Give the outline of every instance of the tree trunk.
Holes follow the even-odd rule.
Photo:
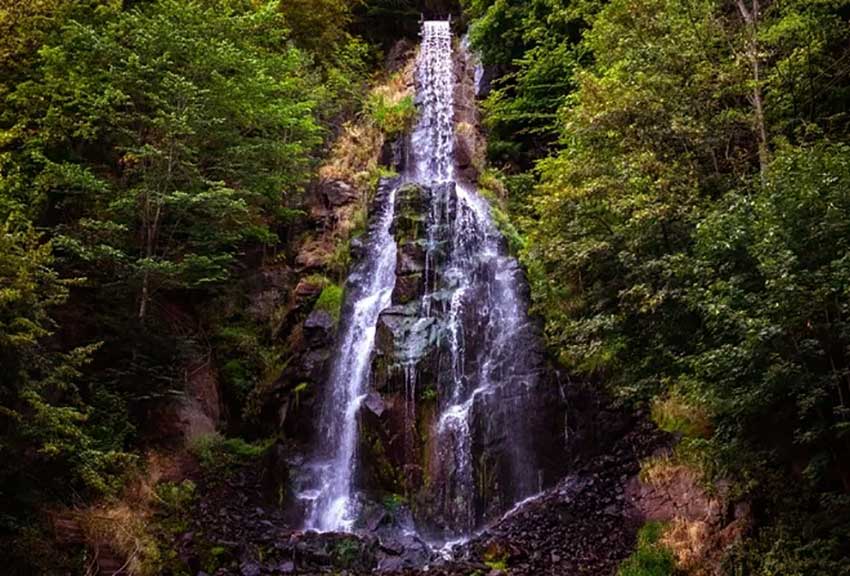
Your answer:
[[[170,137],[168,159],[163,182],[157,186],[154,200],[156,204],[155,213],[151,215],[152,205],[151,196],[152,192],[149,190],[145,198],[145,205],[143,213],[143,225],[145,233],[145,239],[144,255],[146,260],[151,260],[157,251],[158,234],[163,215],[164,195],[168,190],[173,175],[175,160],[175,140]],[[144,323],[150,296],[150,273],[146,270],[143,276],[138,318],[140,323]]]
[[[759,158],[760,170],[763,177],[770,159],[768,144],[768,139],[764,115],[763,104],[758,36],[758,28],[760,13],[759,0],[752,0],[752,9],[748,8],[743,0],[737,0],[737,5],[748,30],[747,55],[750,60],[752,71],[753,87],[751,97],[754,113],[754,119],[755,129],[759,144]]]

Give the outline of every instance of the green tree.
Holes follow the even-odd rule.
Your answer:
[[[662,427],[684,434],[683,449],[707,474],[736,479],[738,488],[767,509],[789,507],[797,512],[762,517],[765,537],[748,542],[738,563],[754,573],[835,573],[845,555],[837,544],[850,526],[848,412],[846,244],[848,237],[846,118],[847,2],[744,2],[725,0],[615,0],[585,13],[588,29],[560,55],[551,43],[544,52],[534,46],[532,3],[471,2],[481,46],[504,37],[489,57],[508,73],[489,100],[491,127],[512,119],[508,111],[544,109],[555,94],[561,98],[556,119],[540,116],[541,133],[559,133],[552,154],[535,164],[536,187],[529,192],[528,175],[512,180],[531,205],[516,221],[528,238],[523,255],[531,279],[536,310],[546,318],[546,337],[572,371],[600,380],[628,402],[651,403]],[[570,69],[564,95],[523,90],[524,74],[552,63]],[[542,151],[524,142],[522,132],[511,144],[534,160]],[[537,130],[526,118],[514,126]],[[509,158],[496,148],[495,160]]]
[[[272,226],[284,213],[284,197],[295,192],[307,179],[312,160],[311,153],[321,141],[321,130],[313,113],[323,94],[306,70],[304,55],[287,45],[275,3],[244,12],[162,0],[112,17],[86,24],[72,21],[64,27],[56,44],[42,47],[40,79],[20,84],[9,99],[17,114],[10,136],[40,132],[39,140],[12,139],[9,148],[17,147],[20,167],[27,158],[38,195],[30,203],[61,214],[63,237],[60,246],[78,259],[80,269],[91,277],[103,272],[123,279],[138,295],[138,319],[145,318],[151,298],[161,289],[201,288],[225,281],[239,245],[246,241],[275,242]],[[11,189],[6,194],[24,195]]]
[[[505,1],[466,0],[466,11],[473,19],[469,33],[472,44],[481,54],[484,64],[500,72],[483,106],[485,124],[487,131],[490,158],[513,169],[529,169],[532,162],[548,154],[557,140],[560,130],[558,114],[576,87],[575,72],[579,64],[587,60],[587,51],[581,48],[582,35],[600,2],[589,0],[578,2],[562,0]]]
[[[57,351],[50,341],[56,324],[51,317],[54,308],[67,300],[69,282],[59,278],[53,267],[52,247],[41,238],[28,223],[11,217],[0,226],[0,363],[4,367],[0,376],[0,455],[4,463],[0,476],[3,505],[0,524],[3,529],[13,529],[26,520],[27,508],[20,508],[36,494],[61,486],[65,496],[70,494],[69,489],[99,493],[107,492],[115,486],[116,474],[126,461],[120,438],[101,433],[80,385],[83,379],[81,371],[98,345],[81,347],[68,352]]]

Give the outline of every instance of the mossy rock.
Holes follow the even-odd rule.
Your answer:
[[[398,244],[401,243],[413,241],[424,238],[427,231],[427,218],[425,215],[414,213],[408,214],[401,214],[396,217],[393,227],[393,234]]]
[[[424,276],[421,272],[397,277],[395,286],[392,297],[393,304],[406,304],[412,302],[421,298],[424,292]]]
[[[403,212],[410,209],[421,213],[426,211],[430,194],[425,188],[413,183],[409,183],[402,186],[396,193],[396,208],[397,212]]]
[[[330,283],[325,285],[314,305],[314,311],[324,311],[329,313],[336,323],[339,321],[342,307],[344,291],[343,287],[336,284]]]
[[[392,462],[384,439],[379,428],[381,423],[375,418],[366,417],[361,423],[359,430],[359,450],[364,464],[359,472],[362,476],[361,479],[371,490],[390,493],[400,493],[404,491],[404,472]]]

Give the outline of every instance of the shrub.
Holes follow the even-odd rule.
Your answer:
[[[211,471],[225,471],[260,457],[269,447],[273,443],[274,439],[269,439],[252,443],[248,442],[241,438],[225,438],[217,433],[200,436],[190,442],[189,449],[198,459],[202,467]]]
[[[367,108],[370,119],[388,138],[392,138],[406,131],[416,114],[416,108],[412,96],[408,95],[395,102],[381,92],[375,92],[367,99]]]

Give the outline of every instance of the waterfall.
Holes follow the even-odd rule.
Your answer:
[[[416,177],[422,184],[437,184],[450,182],[454,176],[453,147],[453,98],[454,80],[452,60],[452,37],[449,23],[441,21],[427,21],[423,23],[422,43],[417,63],[417,82],[420,117],[412,139],[412,145],[416,158]]]
[[[346,304],[343,311],[344,321],[340,327],[339,343],[331,371],[320,421],[322,442],[320,453],[326,457],[314,464],[320,483],[319,489],[301,496],[312,501],[305,527],[322,531],[346,531],[351,529],[357,514],[356,503],[352,497],[352,480],[356,464],[357,418],[360,406],[366,395],[366,386],[374,345],[377,319],[382,310],[389,306],[395,280],[396,244],[390,231],[393,219],[396,188],[389,188],[383,198],[377,198],[378,213],[369,235],[365,256],[349,277],[346,287]],[[330,448],[330,454],[325,454],[325,448]]]
[[[381,426],[395,427],[387,442],[402,437],[398,468],[416,469],[422,466],[418,390],[436,390],[436,412],[428,429],[431,472],[426,483],[418,474],[405,475],[405,491],[420,502],[415,518],[446,537],[469,534],[485,519],[538,492],[538,469],[527,421],[535,415],[534,402],[539,366],[539,341],[527,317],[524,276],[493,221],[489,205],[470,184],[460,181],[455,173],[455,74],[450,23],[426,20],[416,67],[418,121],[410,137],[412,163],[398,181],[382,183],[375,201],[365,253],[349,276],[336,349],[321,415],[321,442],[313,462],[314,489],[301,491],[299,497],[307,502],[307,528],[329,531],[352,531],[360,513],[357,485],[359,413],[380,355],[380,371],[397,375],[397,381],[385,374],[382,384],[390,409],[399,415]],[[418,301],[395,301],[397,257],[405,258],[402,249],[417,245],[424,242],[423,271]],[[409,207],[411,189],[400,185],[412,183],[421,194],[424,229],[421,237],[399,240],[395,219]],[[383,325],[391,334],[390,352],[376,352],[376,334]],[[403,391],[393,389],[398,380]]]
[[[525,422],[530,416],[531,400],[536,379],[532,363],[522,353],[523,344],[537,342],[527,334],[529,322],[521,289],[524,280],[514,259],[507,256],[503,238],[494,225],[487,202],[469,185],[456,181],[453,168],[454,125],[453,120],[454,75],[452,69],[451,33],[447,22],[425,22],[418,68],[418,88],[421,93],[421,118],[413,137],[419,179],[432,188],[428,225],[428,277],[423,308],[430,315],[437,301],[448,302],[444,334],[450,360],[437,423],[437,476],[442,479],[442,511],[449,534],[470,533],[479,522],[481,493],[487,489],[487,462],[475,462],[472,446],[493,441],[499,435],[507,434],[505,456],[509,487],[503,487],[500,506],[505,507],[538,492],[537,467]],[[440,271],[436,270],[437,252],[442,249],[448,253]]]

